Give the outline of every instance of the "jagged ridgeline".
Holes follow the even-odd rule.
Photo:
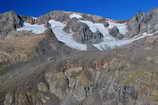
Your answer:
[[[155,8],[146,13],[140,13],[128,20],[113,20],[111,19],[93,15],[74,12],[58,11],[54,11],[39,17],[24,16],[12,11],[0,14],[0,105],[158,105],[158,71],[158,9]]]

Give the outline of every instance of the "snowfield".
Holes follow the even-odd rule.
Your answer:
[[[47,29],[44,25],[33,24],[33,25],[29,23],[24,22],[24,26],[20,28],[17,29],[17,31],[33,32],[31,33],[35,34],[40,34],[44,33]]]

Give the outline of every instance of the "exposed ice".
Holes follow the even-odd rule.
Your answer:
[[[55,34],[56,38],[60,41],[64,43],[68,46],[72,48],[84,51],[88,50],[87,49],[87,45],[85,44],[83,44],[76,42],[73,38],[72,34],[67,34],[69,33],[64,32],[64,30],[63,30],[66,25],[60,22],[54,20],[50,20],[49,22],[51,25],[51,27],[52,29]]]
[[[17,31],[21,31],[32,32],[34,34],[39,34],[43,33],[48,29],[43,25],[33,24],[33,25],[29,23],[24,22],[24,26],[20,28],[17,29]]]

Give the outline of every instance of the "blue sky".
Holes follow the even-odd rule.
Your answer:
[[[158,0],[1,0],[0,3],[0,13],[10,10],[14,10],[19,14],[27,15],[32,16],[39,16],[53,10],[58,10],[73,11],[85,13],[93,14],[110,18],[115,19],[127,19],[133,16],[139,11],[145,11],[145,12],[151,9],[152,8],[158,8]]]

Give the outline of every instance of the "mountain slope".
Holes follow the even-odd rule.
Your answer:
[[[158,86],[157,82],[158,60],[158,26],[157,19],[158,21],[158,9],[153,9],[147,13],[140,13],[128,20],[120,21],[113,20],[97,16],[73,12],[55,11],[36,18],[32,17],[19,15],[11,11],[0,15],[0,95],[0,105],[158,105]]]

